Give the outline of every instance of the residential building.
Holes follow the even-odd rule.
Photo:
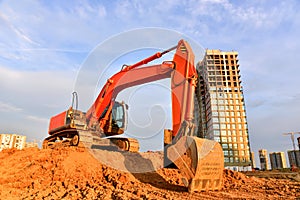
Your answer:
[[[266,149],[263,149],[259,150],[259,158],[260,162],[261,170],[266,170],[270,169],[268,160],[267,151]]]
[[[13,148],[22,149],[25,147],[26,141],[26,136],[19,135],[15,134],[0,134],[0,151],[2,151],[4,149],[9,149]]]
[[[271,166],[272,169],[280,169],[287,168],[286,160],[284,152],[273,152],[269,154]]]
[[[255,156],[254,152],[251,152],[251,158],[252,164],[252,168],[256,168],[255,157]]]
[[[288,153],[288,157],[290,165],[291,168],[293,166],[300,167],[300,151],[298,150],[290,150],[286,153]]]
[[[250,148],[246,114],[244,99],[239,66],[238,54],[236,51],[226,52],[218,50],[207,50],[203,60],[197,64],[197,70],[199,77],[198,88],[196,92],[196,112],[198,112],[197,120],[199,125],[197,136],[218,141],[222,146],[226,168],[241,170],[251,170]]]
[[[25,147],[25,148],[29,148],[33,147],[38,148],[38,143],[35,141],[31,141],[33,142],[26,142]]]

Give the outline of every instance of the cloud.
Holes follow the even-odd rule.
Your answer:
[[[45,118],[38,117],[36,116],[28,115],[26,118],[30,120],[35,121],[41,123],[48,123],[49,121],[49,119]]]
[[[0,101],[0,111],[3,112],[19,112],[23,110],[23,109],[16,106],[12,105],[8,103],[5,103]]]
[[[94,30],[101,30],[102,22],[105,23],[106,9],[102,4],[93,4],[89,1],[73,3],[63,8],[61,4],[45,4],[41,2],[33,1],[21,3],[17,1],[11,1],[8,3],[4,1],[0,3],[1,14],[0,19],[1,30],[0,35],[0,61],[7,65],[15,67],[21,67],[24,69],[39,69],[43,66],[43,69],[50,68],[69,68],[79,64],[90,50],[100,41],[104,39],[110,29],[106,29],[101,31]],[[90,21],[94,21],[93,26],[90,26]]]
[[[45,71],[20,71],[15,69],[11,69],[2,66],[0,69],[0,81],[1,101],[5,103],[5,102],[9,102],[9,104],[22,108],[24,113],[31,113],[31,115],[51,115],[53,108],[55,111],[55,108],[46,106],[49,105],[57,105],[56,110],[64,108],[64,103],[66,104],[70,101],[71,95],[73,88],[74,81],[76,74],[74,71],[61,71],[57,70]]]

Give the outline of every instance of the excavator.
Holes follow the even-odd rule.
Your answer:
[[[72,105],[69,109],[51,118],[49,126],[49,135],[43,142],[43,148],[52,148],[62,146],[77,146],[94,149],[104,147],[116,147],[119,151],[139,152],[139,146],[138,139],[122,137],[120,136],[125,132],[127,124],[127,113],[128,105],[124,102],[120,102],[116,101],[117,95],[122,91],[127,88],[164,79],[169,79],[171,83],[172,123],[172,130],[164,129],[164,149],[165,161],[174,164],[180,170],[183,177],[183,182],[190,192],[197,191],[218,190],[222,189],[223,184],[222,175],[223,177],[224,159],[223,152],[219,143],[215,141],[202,138],[195,136],[194,97],[198,79],[197,72],[194,66],[194,54],[188,42],[184,40],[180,40],[177,45],[164,51],[155,53],[155,54],[132,65],[123,65],[120,71],[109,78],[92,105],[87,112],[83,112],[77,109],[78,100],[77,93],[73,93]],[[164,61],[160,64],[150,65],[148,63],[174,50],[175,52],[172,61]]]

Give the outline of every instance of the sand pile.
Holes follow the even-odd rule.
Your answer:
[[[115,169],[101,163],[89,151],[79,148],[74,148],[50,149],[42,150],[35,148],[30,148],[23,150],[5,150],[0,153],[0,199],[204,199],[268,199],[272,198],[295,199],[300,191],[300,182],[283,179],[272,179],[249,177],[241,173],[235,172],[228,170],[224,170],[224,190],[212,192],[202,192],[188,193],[181,180],[181,175],[179,171],[175,169],[160,169],[162,158],[162,153],[146,153],[137,155],[145,168],[150,163],[150,169],[156,169],[156,171],[150,171],[146,173],[131,173]],[[122,157],[118,161],[114,161],[135,170],[134,161],[128,163],[124,161],[120,152],[114,152]],[[98,156],[107,156],[111,157],[111,152],[98,152]]]

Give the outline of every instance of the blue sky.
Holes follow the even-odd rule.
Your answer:
[[[29,140],[34,139],[41,140],[47,136],[48,119],[53,115],[67,108],[74,86],[78,72],[89,54],[95,47],[114,35],[127,31],[149,27],[168,29],[180,32],[197,42],[204,48],[219,49],[227,51],[234,50],[239,51],[240,66],[247,110],[251,147],[254,152],[261,148],[265,148],[269,151],[284,151],[292,147],[290,138],[281,134],[285,132],[299,131],[300,113],[300,101],[299,80],[300,68],[297,55],[300,50],[300,16],[299,12],[300,4],[297,0],[278,1],[272,0],[252,0],[240,1],[218,0],[201,0],[181,1],[177,0],[157,1],[29,1],[0,1],[0,112],[1,132],[16,132],[27,135]]]

